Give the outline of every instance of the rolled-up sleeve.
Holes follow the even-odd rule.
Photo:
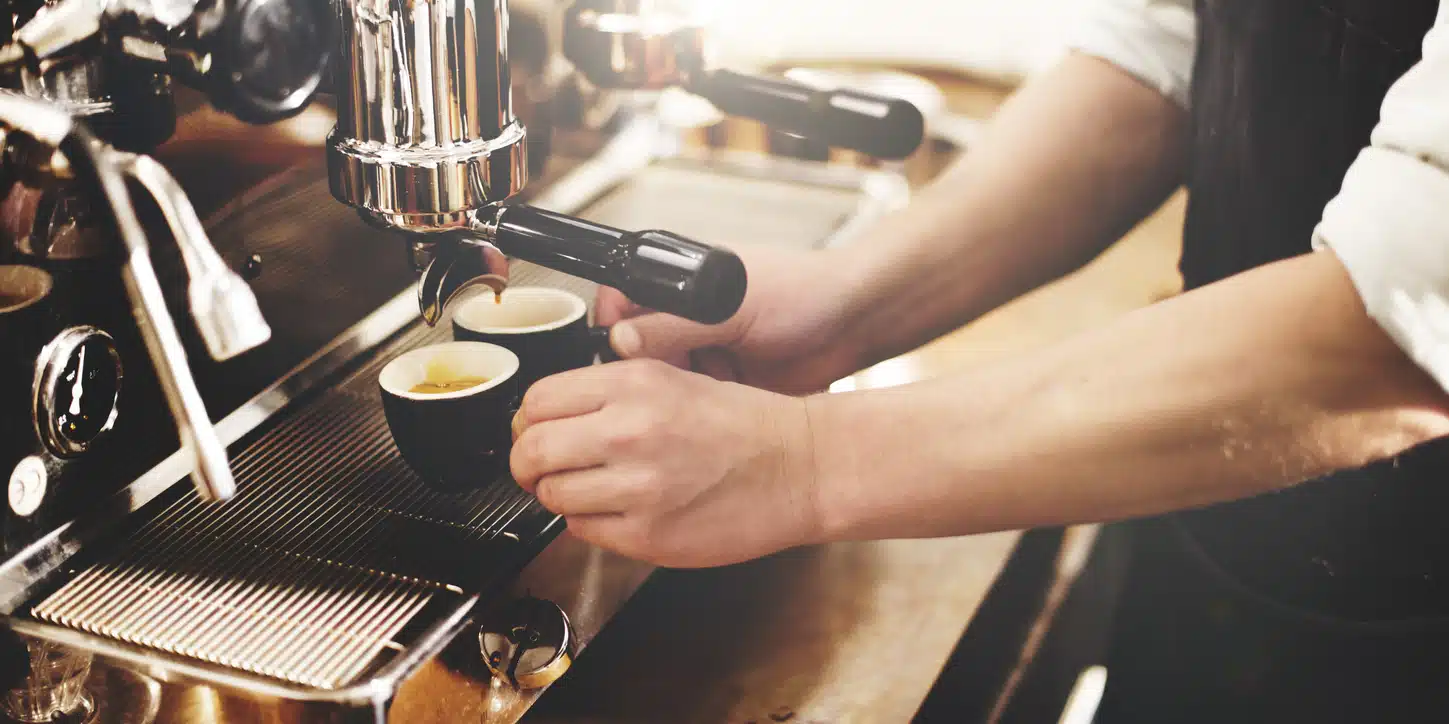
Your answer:
[[[1068,48],[1109,62],[1186,108],[1189,104],[1191,79],[1196,50],[1197,32],[1196,20],[1191,0],[1092,0],[1081,7],[1079,18],[1067,40]]]
[[[1345,266],[1369,314],[1412,359],[1449,391],[1449,19],[1449,2],[1440,8],[1435,28],[1425,37],[1423,59],[1396,83],[1387,96],[1369,148],[1363,150],[1347,174],[1338,196],[1327,207],[1313,238],[1315,250],[1331,249]]]

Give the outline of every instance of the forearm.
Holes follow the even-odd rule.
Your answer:
[[[1388,457],[1449,432],[1449,409],[1444,392],[1400,351],[1366,314],[1337,257],[1325,252],[1274,264],[1134,313],[1106,329],[970,374],[886,390],[814,397],[808,402],[818,455],[817,500],[827,539],[935,536],[1131,518],[1245,497]]]
[[[908,351],[1088,262],[1159,205],[1179,185],[1185,157],[1186,115],[1170,100],[1103,61],[1075,55],[1050,72],[1028,83],[998,111],[979,145],[918,195],[908,209],[887,219],[858,244],[839,252],[849,280],[847,343],[857,348],[865,366]]]

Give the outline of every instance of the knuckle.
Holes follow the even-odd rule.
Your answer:
[[[545,439],[535,428],[524,432],[515,444],[511,462],[514,468],[515,474],[523,473],[536,475],[546,471]]]
[[[557,514],[562,501],[558,499],[558,486],[550,483],[550,478],[545,477],[540,479],[535,489],[535,497],[543,507],[553,513]]]
[[[532,384],[523,396],[520,409],[520,414],[525,421],[529,421],[529,410],[546,406],[550,398],[548,379],[544,379]]]
[[[636,453],[648,451],[658,441],[665,426],[664,417],[650,407],[641,407],[623,419],[612,431],[609,442],[615,452]]]
[[[627,425],[621,424],[610,430],[605,439],[605,445],[608,452],[615,455],[633,452],[641,443],[643,438],[638,431]]]
[[[649,358],[644,359],[630,360],[621,368],[622,382],[636,389],[658,384],[668,365],[660,360]]]

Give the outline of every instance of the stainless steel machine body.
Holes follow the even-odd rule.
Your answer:
[[[514,583],[516,575],[543,576],[556,588],[581,588],[572,605],[555,596],[574,635],[574,657],[596,630],[579,631],[581,621],[614,611],[591,601],[621,593],[612,580],[590,580],[583,569],[534,557],[548,546],[572,546],[557,519],[504,481],[461,499],[440,496],[418,483],[393,451],[373,389],[376,367],[398,352],[446,334],[417,320],[414,291],[404,288],[276,382],[220,420],[218,433],[232,451],[239,494],[225,505],[202,504],[184,485],[187,457],[177,452],[81,519],[63,524],[0,565],[0,605],[15,630],[164,682],[166,693],[202,687],[251,701],[286,702],[295,720],[331,720],[335,717],[384,718],[418,672],[459,640],[474,641],[493,610],[541,587]],[[905,183],[893,174],[830,169],[803,162],[760,163],[753,157],[683,155],[656,123],[643,119],[626,127],[603,151],[530,199],[536,204],[612,224],[663,218],[727,239],[817,245],[848,242],[861,228],[905,202]],[[303,212],[327,216],[340,240],[332,245],[385,249],[388,234],[337,218],[337,207],[320,207],[328,186],[321,171],[271,200],[263,190],[245,220],[224,213],[211,223],[217,243],[231,256],[241,239],[285,234],[287,227],[265,220],[291,216],[295,227],[318,228]],[[513,263],[512,283],[557,285],[590,297],[593,285],[523,262]],[[764,220],[754,225],[721,207],[713,216],[699,212],[716,198],[760,211],[759,220],[786,208],[814,208],[785,226]],[[539,681],[484,688],[513,707],[525,707],[551,673],[546,665]],[[266,310],[287,306],[288,300],[273,298],[266,273],[255,283]],[[309,648],[335,653],[333,667],[294,658]],[[627,578],[647,574],[647,568],[616,559],[607,566]],[[289,338],[287,319],[278,319],[276,329]]]

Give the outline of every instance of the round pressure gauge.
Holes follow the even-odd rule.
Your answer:
[[[104,331],[88,326],[66,329],[43,349],[37,362],[34,389],[34,418],[40,439],[49,451],[60,457],[72,457],[83,453],[114,425],[123,375],[120,357],[112,337]]]

